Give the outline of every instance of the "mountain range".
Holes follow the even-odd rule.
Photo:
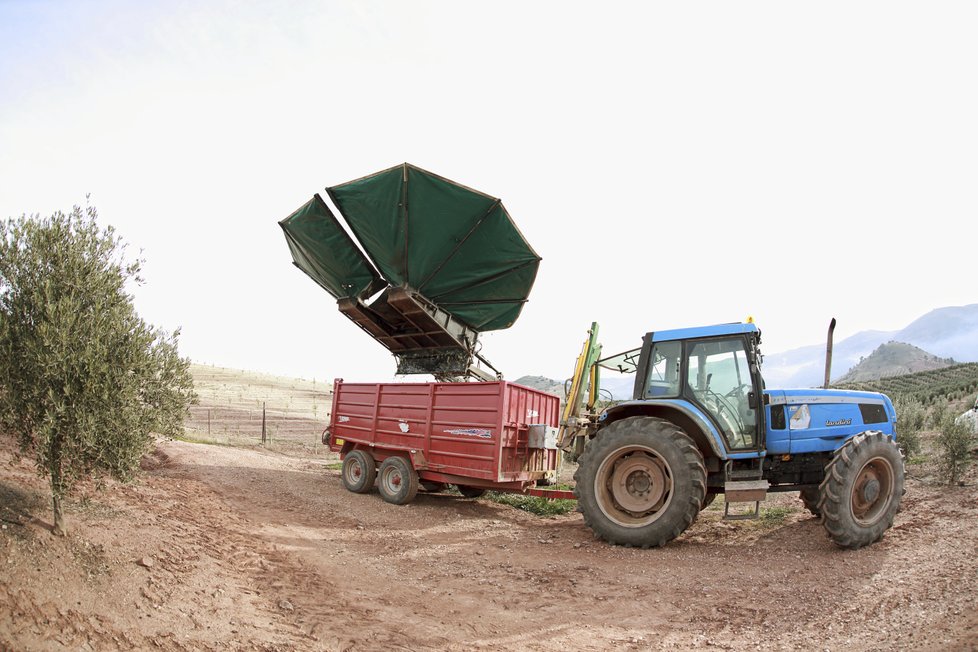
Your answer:
[[[832,382],[839,380],[881,345],[890,342],[909,344],[939,358],[952,358],[957,362],[978,362],[978,304],[939,308],[929,312],[899,331],[863,331],[833,344]],[[821,385],[824,378],[825,344],[821,343],[765,356],[762,370],[768,387],[812,387]]]
[[[939,308],[924,314],[904,328],[896,331],[866,330],[835,342],[833,347],[832,382],[910,373],[951,363],[978,362],[978,303],[969,305]],[[765,355],[762,370],[766,385],[771,388],[818,387],[824,380],[825,344],[819,343],[779,353]],[[631,398],[634,376],[616,377],[610,375],[602,380],[602,388],[618,399]],[[549,379],[528,376],[517,380],[554,393],[562,394],[563,384]]]

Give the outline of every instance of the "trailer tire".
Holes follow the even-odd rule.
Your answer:
[[[878,431],[869,431],[859,434],[848,441],[838,450],[826,469],[826,475],[819,488],[820,497],[817,507],[821,513],[822,523],[830,538],[840,547],[855,549],[877,542],[892,524],[904,492],[904,467],[902,455],[893,438]]]
[[[666,420],[653,417],[637,416],[616,421],[600,431],[585,449],[575,476],[575,493],[586,524],[601,538],[613,544],[646,548],[663,545],[677,537],[691,525],[706,502],[706,471],[701,453],[692,440],[681,428]]]
[[[392,504],[403,505],[414,499],[419,489],[419,477],[408,460],[395,454],[384,460],[380,466],[378,473],[378,490],[385,501]]]
[[[372,490],[377,474],[376,462],[369,452],[361,450],[353,450],[346,455],[343,461],[341,473],[343,483],[346,489],[355,493],[367,493]]]
[[[799,495],[806,509],[816,517],[821,517],[821,512],[818,506],[820,496],[818,488],[810,488],[800,490]]]
[[[484,488],[462,485],[457,485],[460,494],[466,498],[478,498],[485,494],[486,490]]]

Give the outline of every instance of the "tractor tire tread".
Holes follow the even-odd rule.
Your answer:
[[[885,531],[891,527],[899,507],[904,485],[903,458],[893,438],[879,431],[866,431],[851,438],[841,447],[827,467],[827,471],[819,489],[819,497],[816,508],[820,513],[821,523],[831,539],[842,548],[857,549],[876,542],[881,539]],[[851,512],[851,499],[845,485],[848,477],[860,472],[860,457],[873,454],[874,449],[881,455],[889,456],[894,463],[892,503],[876,522],[869,526],[860,526],[854,522]]]
[[[586,525],[600,538],[612,544],[647,549],[651,547],[660,547],[681,535],[696,519],[704,503],[707,491],[706,478],[707,474],[702,455],[692,440],[681,428],[666,420],[654,417],[629,417],[608,426],[594,439],[588,443],[580,458],[580,463],[575,473],[575,494]],[[645,532],[623,532],[624,528],[610,522],[601,512],[592,493],[583,489],[591,481],[591,466],[599,467],[605,455],[633,441],[649,430],[654,430],[663,441],[674,448],[683,461],[676,470],[685,469],[690,490],[684,500],[685,504],[677,503],[671,514],[665,514],[651,524],[642,528]]]

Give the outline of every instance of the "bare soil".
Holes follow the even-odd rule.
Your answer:
[[[705,511],[689,531],[663,549],[639,550],[610,546],[594,539],[578,513],[544,519],[488,500],[422,494],[409,506],[389,506],[375,493],[360,496],[345,491],[329,456],[292,456],[261,450],[169,441],[144,460],[141,480],[129,485],[85,486],[68,502],[69,538],[51,535],[47,487],[26,461],[15,461],[7,440],[0,451],[0,650],[670,650],[677,649],[978,650],[978,487],[945,488],[912,477],[895,525],[880,543],[855,552],[836,549],[793,493],[777,496],[760,521],[722,522],[718,505]]]

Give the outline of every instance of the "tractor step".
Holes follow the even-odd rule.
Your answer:
[[[766,499],[766,494],[770,484],[767,480],[735,480],[724,483],[724,497],[725,501],[724,520],[744,520],[758,518],[760,510],[760,502]],[[731,503],[754,503],[753,510],[742,513],[730,513],[730,507]]]

